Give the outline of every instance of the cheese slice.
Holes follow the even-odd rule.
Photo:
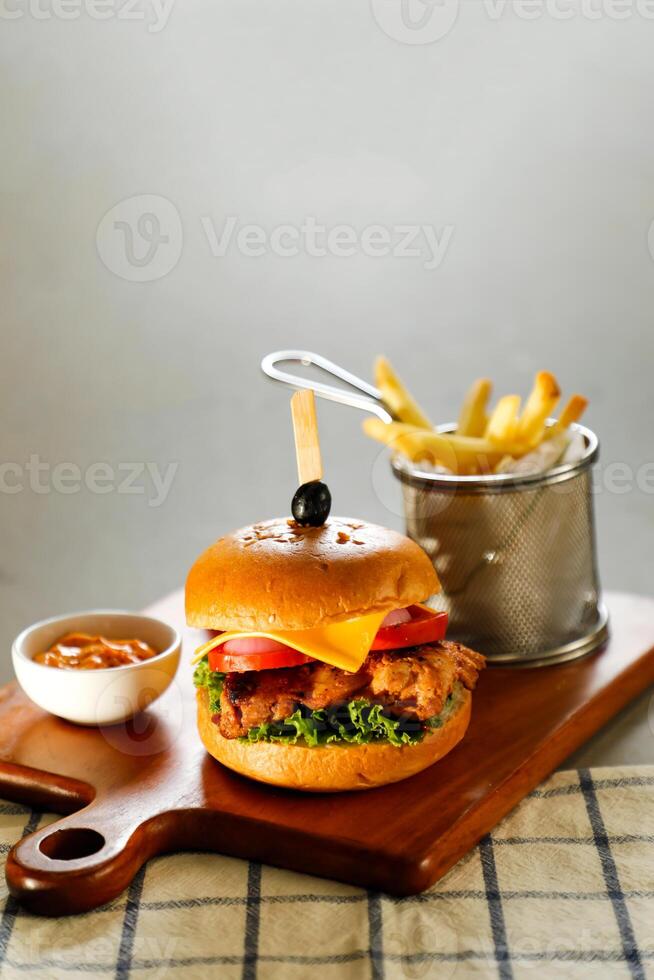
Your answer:
[[[324,663],[351,672],[356,672],[364,662],[387,611],[368,614],[341,622],[311,629],[286,631],[281,630],[261,631],[239,631],[225,632],[213,638],[197,650],[193,659],[194,664],[211,650],[223,644],[229,640],[254,637],[275,640],[289,647]]]

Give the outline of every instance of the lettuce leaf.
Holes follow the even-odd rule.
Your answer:
[[[214,714],[220,712],[220,699],[226,674],[216,671],[210,671],[208,663],[208,657],[206,656],[198,663],[193,675],[193,682],[196,687],[206,688],[208,690],[210,710]]]
[[[382,705],[360,699],[341,705],[314,711],[300,707],[289,717],[281,722],[264,724],[251,729],[242,740],[252,742],[262,741],[295,744],[300,741],[309,746],[313,747],[336,743],[347,744],[361,744],[385,742],[398,746],[418,743],[424,738],[428,730],[441,727],[452,712],[458,700],[457,693],[453,692],[448,698],[442,712],[424,723],[412,718],[395,718],[385,713]]]
[[[458,707],[462,692],[461,684],[456,683],[440,714],[423,722],[407,717],[392,717],[384,712],[383,705],[360,699],[314,711],[302,706],[283,721],[267,723],[253,728],[240,740],[250,742],[278,742],[288,744],[302,743],[314,747],[337,743],[346,744],[361,744],[385,742],[398,746],[419,743],[430,730],[440,728]],[[225,674],[210,670],[205,657],[195,669],[193,679],[196,686],[208,688],[211,712],[220,712],[220,700]]]

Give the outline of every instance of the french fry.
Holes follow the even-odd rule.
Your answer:
[[[566,451],[569,441],[568,434],[562,431],[553,438],[546,439],[539,443],[537,447],[524,455],[520,458],[506,457],[495,468],[495,473],[509,473],[519,475],[532,474],[546,471],[558,464]]]
[[[487,405],[492,389],[491,380],[482,378],[475,381],[467,393],[460,412],[457,425],[456,434],[462,436],[483,437],[488,421],[486,411]]]
[[[492,389],[490,379],[479,378],[468,391],[462,405],[454,433],[438,432],[397,376],[387,358],[378,357],[375,366],[375,379],[384,401],[397,420],[387,424],[378,419],[367,419],[362,427],[367,434],[413,462],[426,461],[457,474],[511,473],[540,472],[552,467],[565,454],[569,454],[574,436],[567,429],[582,416],[589,402],[577,393],[569,399],[555,424],[546,427],[547,420],[553,413],[561,394],[556,378],[548,370],[536,373],[532,389],[521,410],[521,398],[514,394],[500,398],[489,417],[488,404]]]
[[[387,358],[380,356],[376,359],[374,369],[375,383],[380,390],[384,401],[395,417],[405,423],[418,427],[433,429],[433,425],[398,377]]]
[[[508,395],[500,398],[491,416],[486,429],[485,438],[496,447],[504,447],[504,452],[508,452],[507,446],[515,441],[518,425],[518,418],[521,400],[518,395]]]
[[[496,465],[493,472],[497,474],[511,473],[516,465],[517,461],[515,457],[511,455],[504,455]]]
[[[516,436],[518,440],[523,443],[530,449],[534,448],[542,439],[545,431],[545,421],[550,416],[560,397],[561,392],[555,377],[548,371],[539,371],[536,376],[532,390],[526,402],[518,424]]]
[[[504,453],[485,438],[462,436],[455,434],[442,434],[430,429],[420,428],[399,422],[385,423],[375,418],[368,418],[362,423],[365,433],[415,462],[426,460],[432,463],[442,465],[456,473],[473,473],[490,471]]]
[[[565,430],[573,423],[579,420],[588,405],[588,400],[584,397],[578,394],[573,394],[562,411],[556,424],[548,429],[545,437],[550,438],[556,434]]]

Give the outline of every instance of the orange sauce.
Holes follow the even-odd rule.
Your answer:
[[[67,669],[100,669],[123,666],[149,659],[157,655],[156,651],[143,641],[132,639],[109,639],[99,636],[73,632],[62,637],[46,651],[36,654],[33,659],[37,662],[51,667]]]

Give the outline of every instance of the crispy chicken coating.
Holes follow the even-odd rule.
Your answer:
[[[358,672],[352,674],[319,662],[296,667],[227,674],[221,697],[221,713],[216,719],[223,737],[234,738],[245,735],[251,728],[270,722],[278,722],[288,717],[300,706],[315,710],[346,702],[358,697],[382,704],[389,714],[408,716],[423,721],[440,713],[448,696],[458,681],[471,691],[486,660],[483,656],[457,643],[443,641],[438,643],[403,650],[371,652]]]

